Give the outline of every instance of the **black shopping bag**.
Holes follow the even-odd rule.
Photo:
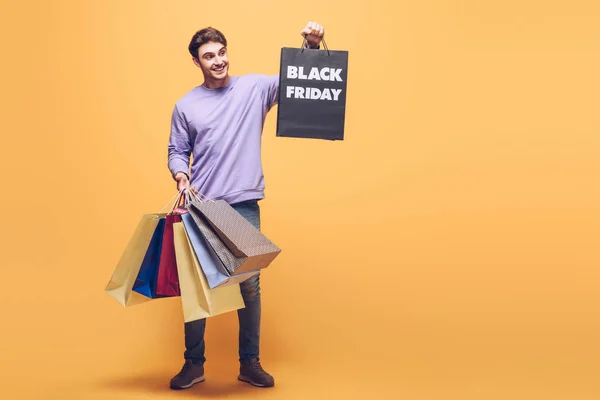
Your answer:
[[[311,138],[333,140],[343,140],[344,136],[348,59],[348,51],[319,50],[299,48],[282,48],[281,54],[280,81],[278,101],[277,137]]]

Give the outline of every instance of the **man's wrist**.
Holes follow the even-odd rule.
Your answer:
[[[179,171],[175,173],[174,178],[177,181],[183,177],[184,175],[189,181],[189,176],[186,172],[180,171]]]
[[[320,44],[318,44],[314,45],[307,41],[306,42],[304,46],[304,47],[310,49],[320,49]]]

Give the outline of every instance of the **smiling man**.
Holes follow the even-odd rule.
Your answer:
[[[226,37],[219,31],[210,27],[198,31],[192,38],[189,48],[194,64],[202,70],[204,82],[190,91],[177,102],[172,114],[171,131],[168,148],[168,166],[179,190],[191,187],[210,199],[223,199],[260,230],[260,210],[258,201],[264,198],[264,179],[261,158],[261,135],[267,113],[278,100],[279,75],[269,76],[253,74],[241,76],[230,76]],[[259,345],[261,308],[259,274],[239,284],[246,308],[238,310],[239,328],[239,350],[240,372],[238,379],[259,387],[270,387],[274,385],[274,378],[262,368],[259,357]],[[182,369],[170,382],[171,389],[186,389],[204,380],[205,345],[204,338],[206,319],[185,323],[185,362]],[[324,34],[324,28],[315,22],[309,22],[301,32],[310,48],[318,48]],[[190,168],[190,155],[193,160]]]

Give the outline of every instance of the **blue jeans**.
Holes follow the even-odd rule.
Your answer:
[[[246,307],[238,310],[239,330],[239,358],[240,362],[245,362],[253,358],[259,358],[260,323],[261,313],[260,285],[260,273],[248,279],[240,284],[241,292]],[[185,323],[185,342],[186,350],[184,354],[185,358],[201,364],[205,362],[205,345],[204,336],[206,324],[206,319],[203,319]],[[260,229],[260,209],[257,200],[250,200],[239,203],[230,205],[258,229]]]

